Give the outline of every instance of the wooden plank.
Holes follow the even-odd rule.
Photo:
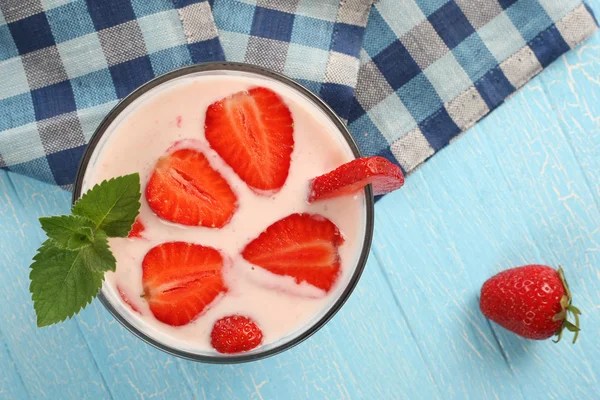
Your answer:
[[[76,317],[91,353],[92,353],[106,385],[115,399],[156,398],[181,399],[187,399],[192,397],[192,392],[186,387],[185,379],[181,373],[175,358],[144,343],[119,324],[105,309],[98,301],[94,301],[90,307]]]
[[[375,259],[370,259],[364,275],[355,292],[348,302],[329,324],[307,341],[289,351],[272,358],[254,363],[235,366],[211,366],[182,362],[182,370],[190,382],[198,398],[216,399],[223,398],[240,399],[253,398],[276,399],[285,394],[285,399],[376,399],[409,398],[419,391],[427,399],[443,398],[438,392],[432,377],[419,354],[419,348],[398,311],[386,283],[382,278]]]
[[[14,183],[4,170],[0,174],[0,214],[2,222],[0,233],[0,312],[2,319],[0,330],[7,352],[11,355],[14,365],[2,363],[1,368],[11,368],[19,374],[28,393],[31,398],[105,398],[110,396],[84,338],[74,320],[58,326],[42,329],[37,329],[29,291],[29,266],[35,251],[42,241],[42,233],[37,222],[38,216],[63,212],[68,208],[68,195],[60,190],[13,174]]]
[[[433,398],[455,399],[529,398],[600,398],[598,379],[600,371],[600,181],[600,36],[596,37],[554,64],[520,93],[410,177],[404,189],[383,199],[377,206],[377,224],[372,256],[357,290],[342,311],[319,333],[293,350],[261,362],[229,366],[202,365],[176,359],[145,345],[126,331],[96,302],[71,322],[40,330],[36,329],[28,291],[28,264],[42,238],[37,222],[37,216],[67,212],[70,197],[59,189],[0,171],[0,316],[0,398],[159,398],[256,399]],[[579,344],[525,341],[489,322],[478,312],[478,293],[482,282],[498,270],[530,262],[565,266],[578,305],[584,313]],[[593,9],[600,10],[600,0],[589,1]]]
[[[26,389],[23,383],[22,378],[13,359],[13,355],[9,351],[8,347],[4,340],[2,333],[0,329],[0,399],[16,399],[27,398],[28,396]]]
[[[559,79],[566,72],[598,77],[597,36],[588,45],[550,68],[550,74],[535,79],[520,93],[461,139],[430,161],[409,179],[404,189],[383,199],[378,209],[377,236],[385,245],[375,249],[402,304],[411,304],[405,310],[421,342],[437,383],[448,398],[464,398],[467,393],[476,398],[599,398],[597,374],[600,369],[600,348],[598,343],[600,304],[600,213],[598,207],[598,163],[600,159],[600,134],[598,102],[594,102],[598,86],[586,78]],[[478,292],[482,282],[498,270],[528,263],[541,263],[565,266],[578,305],[585,311],[584,331],[578,344],[527,341],[486,321],[478,310]],[[560,106],[553,106],[549,98],[558,99]]]
[[[12,355],[17,354],[15,362],[32,397],[47,398],[62,398],[67,393],[69,398],[147,398],[164,395],[170,398],[188,398],[192,395],[181,386],[183,380],[173,358],[144,344],[119,325],[97,301],[71,321],[44,329],[37,329],[28,289],[28,277],[30,260],[42,240],[42,234],[37,218],[43,215],[65,214],[70,207],[70,194],[56,188],[19,176],[2,172],[0,178],[0,192],[4,195],[0,204],[0,218],[3,222],[3,229],[0,233],[0,250],[4,256],[2,261],[4,273],[0,274],[0,309],[8,320],[0,329],[7,338],[8,348]]]
[[[10,263],[22,265],[18,272],[20,285],[13,290],[13,297],[2,299],[5,308],[22,303],[20,316],[28,321],[10,319],[2,327],[12,339],[8,343],[12,352],[19,355],[16,364],[24,370],[23,377],[26,387],[31,387],[33,397],[54,396],[64,392],[63,386],[68,384],[70,397],[79,397],[86,393],[91,397],[138,398],[164,397],[169,398],[220,398],[226,394],[235,399],[261,395],[265,398],[277,398],[280,393],[291,393],[290,398],[360,398],[389,397],[400,392],[409,395],[425,383],[423,391],[431,398],[440,398],[417,346],[396,306],[375,259],[370,260],[365,276],[348,304],[328,326],[314,337],[291,351],[269,360],[240,366],[210,366],[177,360],[142,343],[118,324],[98,303],[94,303],[72,321],[55,327],[39,330],[35,326],[28,291],[27,266],[42,237],[36,218],[41,215],[67,213],[69,200],[68,195],[60,190],[20,176],[4,174],[1,178],[0,192],[5,195],[6,203],[0,214],[4,229],[1,249],[7,253],[5,271]],[[2,273],[0,289],[4,289],[16,279]],[[102,391],[90,391],[87,385],[97,385]],[[78,343],[69,352],[66,347],[73,343]],[[387,362],[396,359],[391,367]],[[31,354],[44,353],[33,358]],[[35,366],[28,362],[34,358]],[[3,361],[2,366],[10,366]]]

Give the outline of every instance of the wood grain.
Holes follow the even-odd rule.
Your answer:
[[[374,248],[361,282],[343,310],[323,329],[300,346],[271,359],[244,365],[220,366],[197,364],[173,358],[142,343],[125,330],[96,301],[74,320],[51,328],[37,329],[28,291],[28,265],[43,236],[37,224],[38,216],[65,213],[69,207],[69,195],[56,188],[19,176],[0,172],[0,371],[0,399],[114,398],[285,399],[394,399],[406,398],[441,399],[600,399],[600,141],[600,39],[598,35],[555,63],[499,109],[409,177],[404,188],[377,203]],[[583,316],[580,340],[574,347],[566,340],[558,345],[521,339],[486,320],[478,310],[479,289],[484,280],[501,269],[528,263],[544,263],[564,267]],[[600,15],[600,0],[588,2]]]

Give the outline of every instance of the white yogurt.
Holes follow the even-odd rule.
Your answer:
[[[204,152],[212,165],[228,182],[238,197],[239,207],[230,222],[223,228],[188,227],[163,221],[152,213],[143,195],[140,218],[145,226],[144,239],[110,239],[110,245],[117,261],[117,272],[107,274],[103,293],[121,315],[135,327],[155,340],[173,348],[202,355],[218,355],[210,344],[210,330],[217,319],[232,314],[247,315],[256,321],[264,333],[264,343],[252,352],[259,352],[295,338],[319,320],[330,308],[346,287],[358,261],[365,233],[366,208],[364,193],[310,204],[306,202],[309,180],[354,158],[350,148],[335,126],[322,111],[301,94],[277,81],[250,74],[220,71],[187,75],[158,86],[139,98],[111,124],[96,147],[84,177],[83,192],[105,179],[136,172],[140,173],[143,192],[156,161],[172,147],[194,147]],[[204,136],[205,111],[210,104],[231,94],[255,86],[266,86],[278,93],[290,108],[294,121],[294,147],[289,175],[284,187],[274,195],[267,197],[254,193],[209,146]],[[228,293],[217,298],[202,315],[186,326],[172,327],[155,320],[143,298],[141,262],[145,254],[154,246],[167,241],[186,241],[214,247],[229,256],[224,275]],[[239,255],[247,243],[275,221],[297,212],[321,214],[336,224],[346,240],[340,248],[342,273],[336,285],[328,294],[308,284],[297,285],[292,278],[279,276],[248,263]],[[118,296],[117,284],[141,313],[136,313]]]

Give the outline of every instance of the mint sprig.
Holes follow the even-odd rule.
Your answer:
[[[37,317],[37,326],[41,327],[53,324],[70,318],[82,308],[89,304],[101,287],[104,276],[102,272],[94,271],[86,265],[86,261],[83,255],[84,251],[70,251],[56,247],[52,241],[48,240],[42,246],[35,257],[31,269],[30,277],[31,281],[30,289]]]
[[[30,290],[37,318],[38,328],[63,321],[77,313],[94,299],[101,288],[105,271],[116,271],[116,262],[108,243],[108,237],[126,237],[139,213],[141,192],[140,176],[136,173],[103,181],[84,194],[72,207],[72,215],[68,215],[40,218],[40,223],[48,238],[39,249],[30,268]]]
[[[139,174],[136,173],[102,182],[101,184],[95,186],[81,197],[74,205],[72,209],[72,213],[78,216],[84,217],[92,221],[97,229],[101,229],[110,237],[126,237],[131,229],[136,217],[139,212],[140,202],[140,183]]]
[[[69,250],[77,250],[83,247],[89,246],[94,240],[94,233],[95,227],[92,222],[85,218],[72,215],[62,215],[64,216],[43,217],[39,219],[42,228],[57,247]]]

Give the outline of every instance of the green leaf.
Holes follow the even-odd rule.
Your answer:
[[[72,209],[73,214],[86,218],[92,221],[95,227],[104,230],[109,237],[127,237],[128,234],[139,212],[141,192],[140,178],[138,173],[132,174],[111,179],[103,182],[95,186],[81,197],[75,204]]]
[[[49,239],[42,246],[34,258],[30,274],[30,289],[39,327],[50,325],[70,318],[92,301],[102,287],[105,271],[116,271],[116,261],[110,249],[108,241],[108,237],[126,237],[131,229],[140,209],[140,175],[136,173],[105,181],[85,193],[72,209],[73,215],[40,218],[40,222]]]
[[[70,318],[91,302],[101,288],[104,274],[93,270],[86,266],[86,254],[92,246],[75,251],[58,248],[53,240],[47,240],[38,251],[31,266],[30,279],[30,289],[37,317],[37,326],[42,327],[63,321],[67,318]]]
[[[94,225],[91,221],[85,218],[71,215],[62,215],[64,216],[44,217],[39,219],[43,230],[44,230],[49,238],[53,240],[57,247],[70,250],[75,250],[92,245],[94,238],[94,232],[93,234]]]
[[[84,259],[84,264],[92,270],[97,272],[116,271],[116,260],[110,250],[106,233],[101,230],[97,230],[94,241],[89,247],[82,249],[82,256]]]
[[[572,305],[570,305],[567,309],[573,313],[575,315],[581,315],[581,311],[576,307]]]
[[[564,324],[566,329],[572,332],[576,332],[580,331],[580,328],[572,323],[568,321],[565,320]]]

